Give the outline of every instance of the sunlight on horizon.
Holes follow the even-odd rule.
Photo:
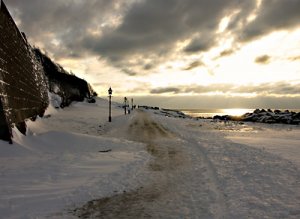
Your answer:
[[[233,108],[231,109],[222,109],[223,113],[227,115],[238,116],[240,116],[246,113],[254,111],[252,109],[250,110],[251,109],[239,108]]]

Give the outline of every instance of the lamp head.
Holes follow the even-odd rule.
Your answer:
[[[111,95],[112,95],[112,91],[111,86],[108,90],[108,94]]]

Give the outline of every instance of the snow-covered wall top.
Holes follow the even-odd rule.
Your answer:
[[[42,115],[48,104],[47,85],[43,69],[40,63],[36,58],[32,51],[32,49],[28,43],[25,36],[19,30],[6,7],[2,0],[1,0],[0,17],[0,96],[2,108],[0,110],[0,117],[6,119],[6,121],[0,121],[0,129],[13,123],[22,123],[27,118],[34,117],[37,115]]]
[[[42,65],[44,71],[49,83],[49,91],[52,93],[58,94],[62,99],[61,107],[67,106],[73,101],[82,101],[86,98],[90,98],[94,91],[92,89],[86,81],[70,73],[65,70],[61,66],[54,62],[45,54],[38,48],[33,48],[33,52],[36,56],[36,57]]]

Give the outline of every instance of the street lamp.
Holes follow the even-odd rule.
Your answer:
[[[126,110],[127,104],[127,97],[124,97],[124,111],[126,116],[127,112],[127,108]]]
[[[111,101],[112,91],[111,86],[108,90],[109,98],[109,116],[108,121],[111,122]]]

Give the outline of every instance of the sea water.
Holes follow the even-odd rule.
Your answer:
[[[221,115],[219,116],[225,115],[240,116],[246,113],[250,113],[254,111],[256,109],[244,108],[234,108],[228,109],[229,108],[225,109],[178,109],[184,113],[193,117],[201,117],[208,118],[212,117],[216,115]],[[300,112],[300,109],[288,109],[287,110],[291,111],[296,112]],[[280,109],[278,110],[285,111],[286,109]],[[271,109],[274,110],[276,109]]]

